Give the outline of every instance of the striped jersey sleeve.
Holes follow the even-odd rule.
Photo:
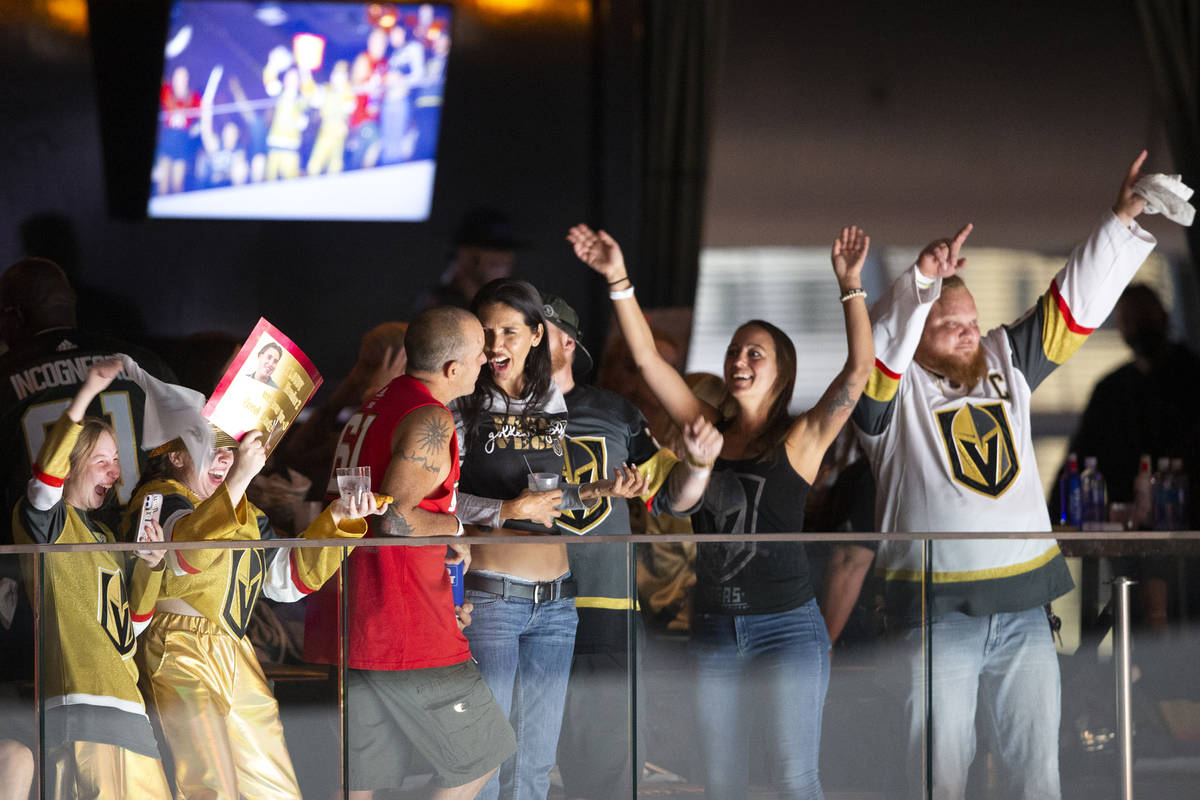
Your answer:
[[[890,424],[901,377],[911,364],[933,303],[940,295],[941,279],[928,282],[921,277],[915,264],[892,284],[871,310],[875,357],[874,369],[851,417],[860,430],[868,436],[880,435]]]
[[[1013,353],[1014,365],[1024,376],[1032,390],[1075,353],[1095,328],[1101,325],[1112,310],[1124,289],[1156,245],[1154,237],[1134,222],[1127,229],[1111,211],[1107,212],[1089,236],[1074,249],[1065,266],[1059,271],[1037,303],[1017,321],[1005,327]]]
[[[336,547],[287,547],[274,549],[269,553],[263,591],[270,598],[279,602],[295,602],[316,591],[337,571],[350,548]],[[335,524],[330,508],[326,507],[322,513],[299,537],[310,539],[357,539],[365,535],[368,531],[366,520],[359,518],[349,518]],[[259,517],[260,537],[265,540],[279,538],[264,514],[255,508]]]

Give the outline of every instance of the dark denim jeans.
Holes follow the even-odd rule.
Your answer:
[[[477,659],[481,674],[503,709],[516,733],[517,753],[502,764],[500,770],[477,795],[478,800],[545,800],[549,789],[549,771],[554,765],[573,653],[577,616],[572,598],[537,604],[530,600],[510,598],[475,590],[467,590],[466,599],[474,604],[471,625],[465,629],[473,656]]]

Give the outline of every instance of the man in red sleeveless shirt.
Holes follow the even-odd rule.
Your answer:
[[[346,693],[349,749],[348,780],[353,798],[369,798],[373,790],[400,786],[409,761],[408,743],[431,762],[437,774],[434,798],[472,798],[516,747],[514,734],[500,707],[480,677],[456,618],[443,545],[360,548],[353,553],[345,566],[348,630]],[[391,511],[378,519],[366,536],[428,537],[461,535],[463,528],[455,516],[459,470],[454,422],[445,404],[472,391],[484,358],[482,326],[474,316],[461,309],[441,307],[422,312],[409,325],[405,343],[408,356],[406,372],[379,391],[348,422],[336,451],[335,466],[371,466],[373,490],[394,496]],[[325,590],[309,600],[305,642],[306,659],[338,664],[338,595]],[[459,560],[469,557],[466,546],[453,546]]]

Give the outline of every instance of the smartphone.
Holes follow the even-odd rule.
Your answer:
[[[158,522],[160,515],[163,499],[162,494],[156,493],[150,493],[145,496],[138,526],[137,541],[147,541],[146,526],[151,521]]]

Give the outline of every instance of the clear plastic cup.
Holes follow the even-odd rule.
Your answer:
[[[370,491],[371,485],[370,466],[360,466],[358,467],[342,467],[335,470],[336,479],[341,497],[348,505],[351,500],[361,504],[364,495]]]
[[[554,490],[558,488],[561,475],[554,473],[549,473],[540,472],[528,474],[528,488],[532,491],[542,492]]]

